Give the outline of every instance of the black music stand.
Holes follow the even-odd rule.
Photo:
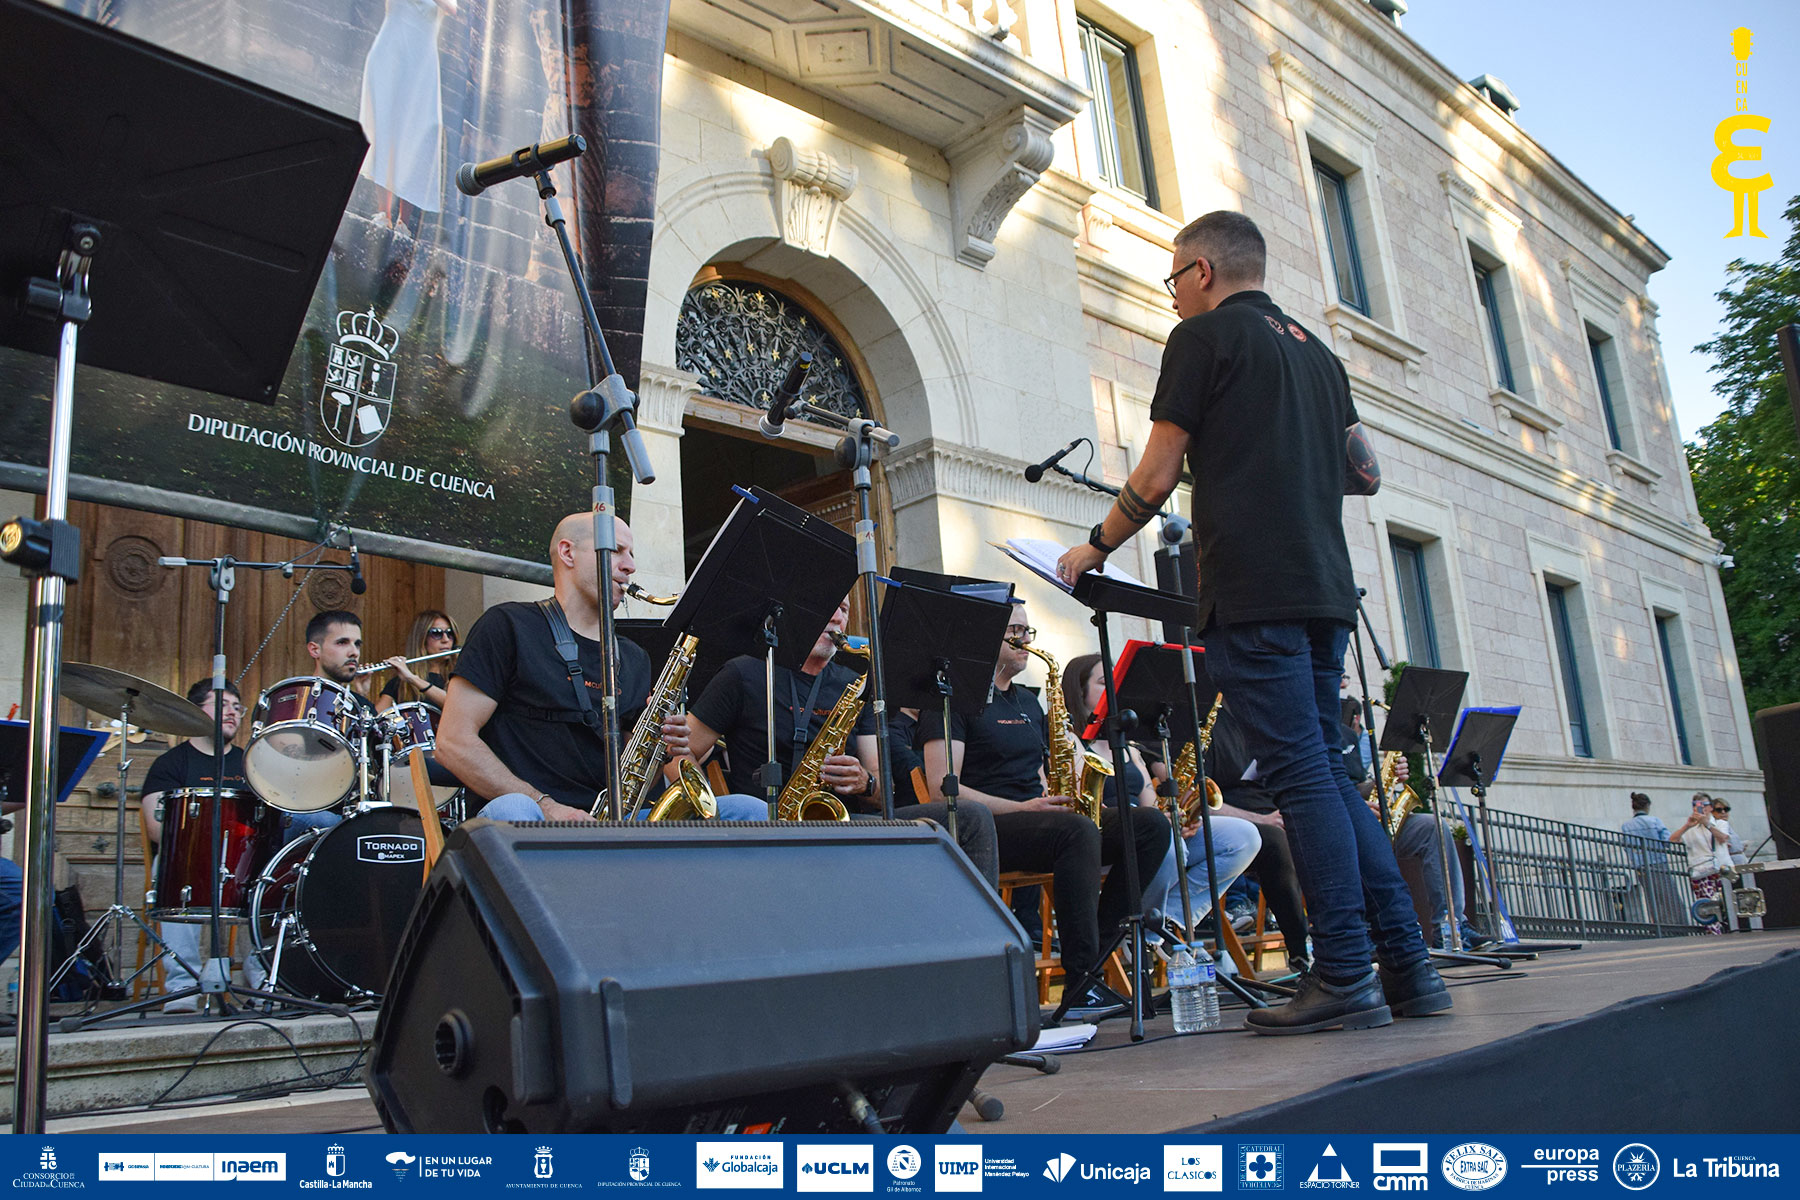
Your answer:
[[[0,210],[0,344],[57,357],[42,520],[25,541],[33,581],[31,719],[18,1052],[15,1070],[15,1132],[43,1131],[47,1052],[43,987],[50,904],[51,791],[66,585],[78,578],[79,546],[66,518],[77,338],[86,365],[265,403],[275,398],[368,146],[358,123],[32,0],[0,0]],[[105,320],[92,325],[89,277],[98,255]]]
[[[782,766],[775,758],[773,671],[779,665],[798,672],[857,577],[854,538],[827,522],[758,487],[736,490],[742,498],[712,541],[664,624],[670,631],[699,637],[698,657],[688,679],[690,694],[700,694],[708,680],[731,658],[760,651],[765,661],[766,758],[757,783],[773,818],[782,787]]]
[[[925,585],[926,572],[908,572],[914,583],[889,580],[879,618],[887,667],[888,703],[895,707],[940,708],[948,747],[953,712],[968,716],[978,716],[987,704],[1010,613],[1010,603],[976,595],[944,576],[945,591]],[[958,779],[946,752],[946,773],[940,785],[947,809],[946,821],[953,842],[957,836]]]

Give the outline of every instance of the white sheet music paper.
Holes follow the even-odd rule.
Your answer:
[[[1012,538],[1003,543],[992,543],[996,548],[1046,581],[1066,592],[1072,592],[1074,584],[1065,582],[1057,576],[1057,562],[1070,548],[1050,539]],[[1100,573],[1107,577],[1124,583],[1145,586],[1142,582],[1108,562],[1103,564]]]
[[[1031,1049],[1035,1052],[1052,1052],[1075,1049],[1084,1045],[1096,1035],[1098,1026],[1088,1023],[1075,1023],[1056,1028],[1042,1028],[1038,1042]]]

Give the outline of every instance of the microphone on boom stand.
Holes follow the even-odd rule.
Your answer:
[[[480,195],[486,188],[514,179],[531,176],[579,156],[587,149],[585,139],[579,135],[571,135],[557,140],[534,144],[516,151],[509,155],[480,163],[463,163],[456,173],[456,183],[460,191],[470,196]]]
[[[759,430],[765,438],[774,439],[781,437],[784,423],[787,418],[789,408],[799,397],[805,378],[813,363],[813,355],[807,351],[802,351],[770,401],[768,411],[759,422]]]
[[[1086,439],[1078,437],[1061,449],[1042,461],[1028,466],[1024,472],[1025,480],[1034,483],[1038,482],[1049,469],[1055,466]]]

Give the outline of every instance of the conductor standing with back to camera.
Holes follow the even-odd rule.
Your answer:
[[[1173,491],[1187,459],[1194,478],[1192,517],[1199,559],[1198,619],[1210,677],[1227,698],[1285,823],[1310,918],[1315,959],[1289,1004],[1250,1012],[1245,1025],[1258,1033],[1285,1034],[1377,1026],[1450,1008],[1451,997],[1433,968],[1390,842],[1348,779],[1338,747],[1339,680],[1358,599],[1342,526],[1342,495],[1375,493],[1380,471],[1360,425],[1342,363],[1321,341],[1280,309],[1262,289],[1267,248],[1253,221],[1239,213],[1219,210],[1197,219],[1176,235],[1169,289],[1179,321],[1167,340],[1143,455],[1106,520],[1058,562],[1066,582],[1097,566],[1150,519]]]

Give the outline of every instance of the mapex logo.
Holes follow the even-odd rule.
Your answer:
[[[1328,1143],[1306,1180],[1299,1182],[1298,1187],[1302,1189],[1332,1189],[1339,1190],[1360,1188],[1360,1183],[1353,1179],[1332,1145]]]
[[[1373,1189],[1379,1191],[1428,1191],[1430,1182],[1428,1153],[1428,1144],[1421,1142],[1374,1142],[1373,1147]]]
[[[963,1145],[941,1144],[934,1148],[935,1169],[934,1176],[934,1190],[941,1192],[982,1192],[982,1147],[978,1145]]]
[[[1163,1190],[1168,1191],[1188,1191],[1219,1192],[1223,1191],[1223,1149],[1221,1145],[1165,1145],[1163,1152]]]
[[[910,1145],[897,1145],[891,1149],[887,1157],[887,1169],[897,1180],[911,1180],[918,1174],[922,1166],[922,1159],[918,1151]]]
[[[285,1153],[245,1153],[223,1154],[188,1153],[118,1154],[103,1153],[98,1156],[98,1176],[101,1181],[227,1182],[240,1181],[286,1181]]]
[[[1519,1168],[1527,1171],[1540,1170],[1544,1171],[1543,1180],[1547,1186],[1562,1183],[1593,1183],[1599,1180],[1599,1151],[1595,1148],[1551,1148],[1539,1147],[1532,1151],[1532,1161],[1518,1163]]]
[[[628,1174],[633,1181],[640,1182],[647,1180],[650,1174],[650,1160],[647,1150],[643,1148],[633,1148],[628,1158]]]
[[[873,1192],[873,1147],[869,1145],[803,1145],[796,1145],[796,1190],[800,1192]]]
[[[784,1188],[784,1150],[781,1142],[703,1142],[696,1143],[696,1186],[700,1188],[751,1188],[780,1190]]]
[[[365,835],[356,839],[358,861],[381,863],[422,863],[424,859],[424,838],[407,835]]]
[[[1484,1143],[1468,1142],[1453,1147],[1442,1156],[1441,1171],[1445,1180],[1454,1186],[1467,1191],[1483,1191],[1498,1185],[1507,1175],[1507,1162],[1505,1157],[1498,1149]]]
[[[1079,1163],[1078,1177],[1085,1181],[1097,1180],[1138,1184],[1151,1178],[1151,1169],[1141,1164],[1128,1165]],[[1075,1175],[1078,1162],[1072,1155],[1064,1153],[1046,1161],[1044,1175],[1054,1181],[1060,1182]]]
[[[392,360],[398,344],[398,333],[375,316],[372,306],[366,313],[338,312],[338,341],[330,347],[320,404],[320,419],[332,438],[348,448],[358,448],[372,444],[386,431],[392,412],[396,375]]]
[[[1643,1190],[1655,1183],[1660,1174],[1660,1160],[1654,1150],[1642,1143],[1632,1143],[1621,1148],[1613,1158],[1612,1168],[1616,1181],[1628,1190]]]
[[[1283,1155],[1283,1146],[1279,1144],[1241,1144],[1239,1150],[1238,1190],[1280,1190],[1284,1188]]]

